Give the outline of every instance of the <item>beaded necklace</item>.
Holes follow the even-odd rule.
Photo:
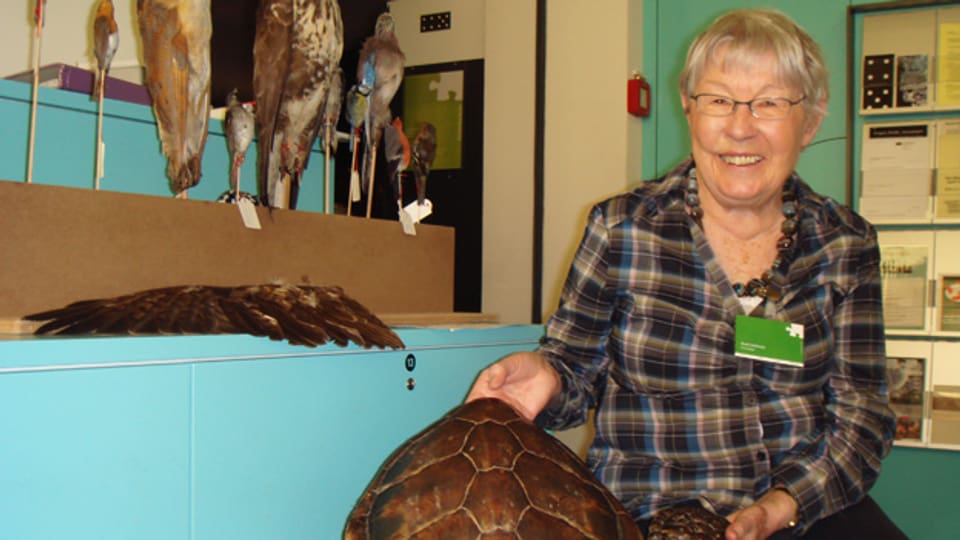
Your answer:
[[[745,284],[741,283],[732,284],[733,291],[740,297],[758,296],[776,301],[781,297],[781,289],[772,282],[775,273],[779,271],[785,274],[787,269],[784,265],[788,262],[788,254],[795,241],[797,226],[797,214],[796,195],[792,188],[792,183],[786,182],[782,195],[782,212],[785,218],[781,228],[781,236],[777,242],[777,255],[770,269],[766,270],[759,278],[754,278]],[[684,186],[684,200],[687,213],[702,227],[703,210],[700,205],[695,167],[691,167]]]

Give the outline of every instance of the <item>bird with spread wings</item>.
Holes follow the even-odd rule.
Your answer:
[[[318,286],[272,283],[237,287],[192,285],[155,288],[116,297],[78,301],[63,307],[27,315],[24,320],[46,322],[34,331],[40,334],[79,335],[83,334],[124,335],[248,334],[286,341],[295,345],[316,346],[331,342],[344,347],[351,341],[362,347],[405,348],[402,340],[372,312],[337,286]]]

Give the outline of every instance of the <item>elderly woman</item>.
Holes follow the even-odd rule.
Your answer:
[[[737,10],[719,17],[690,47],[679,85],[691,137],[692,155],[665,176],[594,206],[565,284],[561,304],[548,323],[539,350],[506,357],[481,372],[467,400],[489,395],[503,399],[544,427],[559,429],[585,422],[589,409],[595,409],[595,435],[586,461],[642,525],[659,509],[697,503],[728,517],[727,540],[801,536],[807,538],[906,538],[867,495],[890,447],[896,424],[887,403],[878,246],[874,228],[850,209],[812,191],[793,171],[801,151],[811,142],[822,121],[828,97],[827,73],[818,45],[788,17],[771,10]]]

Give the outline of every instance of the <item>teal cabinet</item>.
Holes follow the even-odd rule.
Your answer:
[[[540,325],[477,329],[406,329],[398,331],[408,347],[400,352],[331,347],[312,349],[245,336],[13,339],[0,342],[0,518],[0,537],[22,540],[61,538],[107,540],[188,538],[193,539],[338,538],[349,511],[383,461],[402,442],[461,402],[479,369],[513,351],[534,349],[542,332]]]

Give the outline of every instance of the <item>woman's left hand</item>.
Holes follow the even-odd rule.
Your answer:
[[[794,519],[797,514],[798,506],[795,500],[787,492],[780,489],[775,489],[769,491],[753,504],[731,514],[726,518],[732,523],[726,528],[725,540],[764,540],[779,530],[786,528],[789,522]]]

